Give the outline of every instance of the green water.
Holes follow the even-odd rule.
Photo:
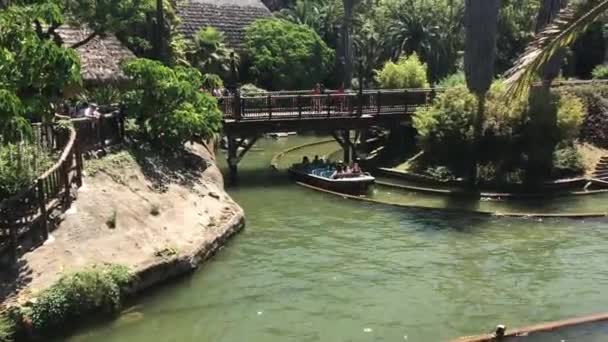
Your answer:
[[[241,184],[228,190],[247,212],[247,228],[195,274],[146,295],[117,320],[81,331],[66,340],[91,342],[146,341],[188,342],[201,341],[437,341],[488,331],[500,323],[511,327],[604,311],[608,308],[608,228],[605,220],[553,220],[501,219],[488,216],[399,208],[348,200],[315,192],[292,184],[283,173],[269,169],[269,160],[279,151],[313,138],[291,137],[285,140],[261,140],[240,165]],[[409,199],[433,205],[458,205],[457,200],[446,202],[434,197],[412,194]],[[572,205],[601,206],[608,197],[573,199]],[[324,144],[309,152],[324,155],[335,148]],[[378,189],[376,196],[397,196],[389,189]]]

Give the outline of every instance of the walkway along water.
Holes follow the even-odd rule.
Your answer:
[[[262,139],[243,162],[240,175],[245,181],[228,191],[247,213],[247,228],[208,264],[204,270],[149,295],[128,309],[118,321],[88,329],[66,340],[80,342],[213,341],[441,341],[491,330],[498,322],[513,327],[583,315],[605,310],[608,279],[606,220],[600,219],[578,220],[532,220],[402,209],[343,200],[296,186],[283,173],[270,171],[269,162],[273,155],[290,147],[315,140],[307,137],[295,137],[285,140]],[[304,153],[324,155],[335,151],[335,145],[317,145]]]

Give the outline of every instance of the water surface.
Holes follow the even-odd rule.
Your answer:
[[[291,137],[285,140],[261,140],[240,165],[241,183],[228,191],[246,211],[247,228],[195,274],[147,295],[115,321],[82,331],[67,340],[92,342],[145,341],[189,342],[210,341],[218,342],[245,341],[436,341],[489,331],[498,323],[511,327],[604,311],[608,306],[608,230],[605,220],[550,220],[506,219],[480,215],[398,208],[346,200],[293,185],[284,174],[270,169],[269,161],[276,152],[315,138]],[[456,201],[411,194],[399,197],[401,201],[436,202],[436,206],[457,205]],[[590,205],[575,199],[572,205],[601,207],[608,197],[598,197]],[[331,152],[335,146],[319,146],[310,152],[322,155]],[[396,196],[388,189],[376,196]]]

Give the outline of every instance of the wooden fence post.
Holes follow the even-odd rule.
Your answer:
[[[327,94],[326,103],[327,101],[327,117],[329,118],[331,115],[331,94]]]
[[[71,203],[71,196],[70,192],[71,186],[69,178],[69,166],[67,160],[63,160],[65,161],[62,161],[62,176],[64,184],[64,201],[65,209],[67,210]]]
[[[237,88],[233,96],[233,110],[235,118],[237,121],[241,120],[243,103],[240,92]]]
[[[269,120],[272,120],[272,98],[270,94],[267,97],[267,104],[268,108]]]
[[[379,116],[381,112],[381,91],[378,91],[377,94],[377,115]]]
[[[80,146],[80,139],[78,135],[77,135],[75,140],[74,143],[74,156],[76,163],[76,181],[79,188],[83,185],[82,178],[83,163],[82,154]]]
[[[301,95],[297,95],[297,100],[298,114],[298,118],[301,119],[302,117],[302,106]]]
[[[37,181],[38,200],[40,208],[41,219],[42,231],[44,240],[48,239],[49,232],[48,227],[48,220],[46,206],[46,199],[44,185],[43,180],[39,178]]]

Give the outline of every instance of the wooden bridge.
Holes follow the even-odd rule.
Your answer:
[[[331,92],[317,96],[308,92],[283,92],[226,97],[219,100],[223,115],[224,132],[228,139],[228,161],[232,174],[236,175],[238,163],[263,133],[277,132],[308,131],[325,131],[332,134],[344,149],[347,162],[356,143],[351,138],[351,132],[365,130],[372,126],[391,128],[410,123],[412,116],[418,108],[428,106],[440,89],[393,89],[389,90],[370,90],[341,93]]]

